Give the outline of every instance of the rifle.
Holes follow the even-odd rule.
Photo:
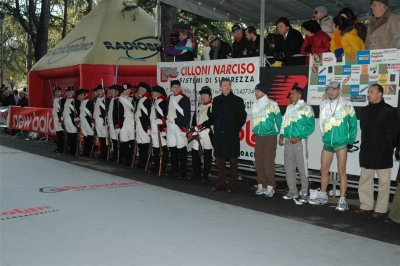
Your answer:
[[[149,172],[150,168],[151,161],[152,149],[152,138],[150,134],[149,138],[150,136],[150,141],[148,153],[148,156],[145,168],[145,172]]]
[[[105,108],[105,115],[104,121],[106,125],[106,131],[107,135],[106,139],[107,147],[107,155],[106,159],[107,161],[110,160],[111,150],[111,140],[109,127],[108,116],[108,112],[107,108]],[[102,89],[103,89],[105,95],[104,96],[104,101],[105,107],[106,107],[106,99],[107,97],[104,86],[103,78],[101,78],[102,85]]]
[[[135,107],[134,118],[134,142],[133,155],[131,164],[131,168],[134,168],[136,160],[137,148],[137,143],[136,126],[136,121],[135,117],[136,109]],[[147,163],[146,166],[147,168]]]
[[[67,137],[68,139],[67,133],[64,122],[62,121],[61,120],[61,125],[63,129],[64,135],[64,145],[63,152],[64,154],[67,153],[68,149],[67,151]]]
[[[117,166],[119,166],[120,160],[120,131],[117,136],[117,146],[118,150],[117,155]],[[119,125],[119,113],[120,107],[119,109],[120,102],[118,101],[119,102],[115,102],[117,103],[118,113],[118,127]]]
[[[77,144],[75,154],[76,157],[79,157],[80,153],[80,130],[79,123],[78,121],[74,121],[76,122],[74,123],[77,130]],[[76,99],[73,99],[74,107],[74,119],[78,118],[77,117],[76,104]]]
[[[94,154],[95,146],[97,135],[96,127],[94,125],[93,128],[93,138],[91,150],[89,158],[93,159],[94,158]]]
[[[160,148],[159,155],[160,159],[159,163],[159,167],[158,176],[163,176],[164,172],[163,161],[163,149],[161,137],[160,131],[158,127],[158,124],[157,126],[158,134],[159,150]]]
[[[198,122],[198,108],[197,91],[197,83],[196,76],[194,76],[194,83],[195,101],[195,109],[196,125]],[[204,155],[204,151],[203,151],[201,143],[200,138],[199,132],[197,132],[197,135],[194,135],[193,138],[194,139],[198,142],[199,147],[198,148],[198,154],[200,157]],[[194,128],[192,128],[192,132],[195,133]]]

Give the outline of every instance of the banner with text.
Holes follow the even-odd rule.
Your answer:
[[[50,108],[19,107],[12,106],[10,110],[8,125],[9,128],[19,130],[55,135],[54,123],[52,115],[52,109]]]
[[[337,59],[333,53],[314,54],[310,56],[309,81],[307,102],[312,105],[319,105],[326,96],[326,91],[325,86],[331,81],[336,81],[341,82],[342,96],[352,102],[353,106],[364,106],[368,105],[367,96],[369,86],[376,84],[381,84],[384,90],[383,95],[385,102],[396,108],[398,105],[398,93],[400,85],[399,81],[400,67],[400,54],[397,49],[382,49],[378,50],[363,50],[353,54],[349,54]]]
[[[198,94],[194,96],[194,83],[196,82],[197,94],[203,86],[208,86],[212,89],[212,93],[214,97],[220,94],[219,83],[222,78],[230,78],[232,85],[232,92],[237,95],[243,98],[247,112],[251,114],[252,104],[255,100],[254,93],[254,88],[259,82],[259,75],[260,66],[258,57],[251,57],[253,58],[215,60],[184,62],[163,62],[157,64],[157,73],[158,85],[164,87],[168,95],[170,92],[170,81],[178,79],[181,83],[182,90],[191,100],[191,107],[194,112],[194,102],[195,97],[200,98]]]

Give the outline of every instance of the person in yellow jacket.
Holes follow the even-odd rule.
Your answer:
[[[330,42],[330,48],[331,52],[335,53],[335,57],[339,58],[343,56],[343,54],[350,54],[355,53],[360,50],[365,50],[365,44],[358,35],[357,31],[354,27],[354,20],[340,16],[336,16],[333,20],[335,29]]]

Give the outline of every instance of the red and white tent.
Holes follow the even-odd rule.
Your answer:
[[[158,41],[154,36],[155,32],[155,20],[138,6],[136,11],[121,12],[124,7],[123,0],[103,0],[58,44],[34,65],[29,74],[28,82],[29,90],[29,105],[35,107],[52,107],[52,88],[56,85],[60,86],[64,91],[67,86],[73,85],[75,89],[82,88],[91,89],[103,82],[105,87],[114,84],[117,75],[117,85],[126,82],[133,84],[144,82],[154,86],[156,82],[158,55],[157,51]]]

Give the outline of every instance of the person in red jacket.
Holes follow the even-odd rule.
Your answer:
[[[330,43],[331,37],[323,31],[322,31],[321,27],[317,21],[313,20],[310,20],[303,23],[302,26],[305,30],[306,36],[301,48],[301,53],[304,55],[308,55],[318,53],[330,52]],[[306,62],[307,66],[309,63],[309,57],[307,57]]]

